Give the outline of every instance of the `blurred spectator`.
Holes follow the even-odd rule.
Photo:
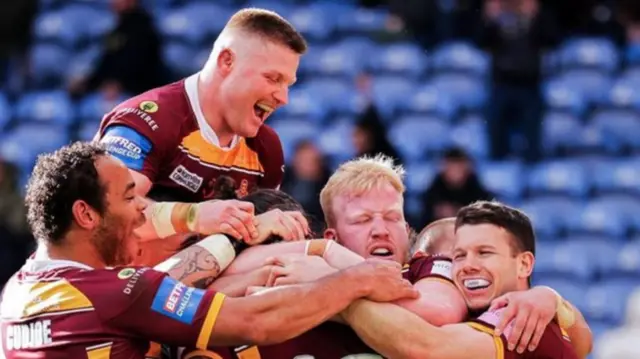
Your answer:
[[[422,194],[422,199],[424,214],[421,225],[431,222],[438,219],[455,216],[459,208],[478,200],[489,200],[493,197],[483,186],[475,172],[471,160],[463,150],[457,148],[453,148],[445,152],[443,158],[442,169],[434,178],[427,190]]]
[[[26,218],[26,211],[21,193],[18,187],[18,170],[13,166],[0,160],[0,286],[19,268],[28,254],[33,244]]]
[[[319,149],[311,141],[302,141],[297,144],[295,149],[291,168],[286,171],[282,186],[283,191],[289,194],[299,202],[311,217],[315,219],[314,223],[310,223],[312,230],[318,235],[322,234],[324,227],[324,218],[319,199],[319,195],[330,175],[329,169],[325,166],[324,159]]]
[[[556,44],[558,35],[555,19],[535,0],[487,0],[484,9],[485,24],[481,37],[481,43],[492,55],[492,71],[493,81],[490,99],[487,103],[487,117],[489,121],[489,133],[491,141],[491,151],[494,159],[504,159],[510,152],[510,134],[517,125],[527,142],[524,157],[529,161],[537,161],[540,156],[541,113],[543,109],[543,104],[540,91],[541,69],[543,51]]]
[[[369,75],[363,74],[358,77],[356,84],[359,92],[368,100],[368,104],[365,110],[356,121],[355,127],[352,136],[353,146],[355,150],[356,157],[367,156],[373,157],[378,154],[381,153],[395,159],[396,164],[400,164],[401,160],[400,156],[386,136],[387,130],[384,124],[381,116],[371,98],[371,79]]]
[[[26,53],[31,41],[31,26],[37,10],[37,0],[5,0],[0,2],[0,90],[5,89],[14,76],[28,73],[23,64],[27,64],[26,57]]]
[[[111,92],[134,94],[138,94],[165,83],[160,37],[155,28],[152,17],[139,5],[137,0],[112,0],[113,9],[118,15],[118,22],[114,30],[106,37],[103,49],[104,53],[93,73],[87,78],[73,80],[70,87],[71,92],[78,94],[99,89]]]

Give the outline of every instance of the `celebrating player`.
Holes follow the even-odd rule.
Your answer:
[[[146,213],[149,221],[137,231],[142,240],[148,240],[193,232],[202,234],[223,233],[250,243],[258,234],[253,223],[252,205],[241,201],[207,201],[215,196],[213,189],[216,178],[222,174],[232,177],[238,185],[237,191],[241,198],[255,188],[278,188],[282,180],[284,167],[282,146],[276,133],[264,123],[275,110],[287,103],[289,87],[296,81],[296,73],[301,55],[306,52],[306,42],[290,23],[275,13],[259,9],[244,9],[233,15],[215,42],[209,58],[201,71],[181,81],[143,93],[122,103],[104,117],[96,138],[108,145],[109,153],[122,160],[130,170],[136,184],[136,192],[158,202],[150,202]],[[308,225],[302,217],[281,214],[292,231],[308,232]]]
[[[532,325],[544,328],[537,347],[520,348],[516,351],[507,350],[509,337],[513,334],[511,325],[505,331],[496,332],[494,326],[500,322],[501,311],[489,309],[491,302],[499,296],[511,292],[527,290],[534,264],[535,240],[532,226],[526,214],[502,204],[489,202],[477,202],[460,210],[455,223],[456,237],[453,253],[454,280],[462,292],[470,309],[477,314],[468,323],[448,325],[438,328],[393,305],[359,301],[353,304],[343,313],[344,317],[362,338],[384,355],[395,358],[435,358],[442,359],[471,358],[559,358],[586,358],[591,347],[573,347],[566,333],[560,326],[577,330],[576,326],[585,324],[579,313],[558,296],[558,320],[547,325],[531,317]],[[403,346],[395,345],[397,339],[409,345]]]
[[[84,357],[143,358],[150,340],[171,344],[205,349],[210,346],[249,343],[267,344],[287,340],[313,327],[342,310],[353,300],[364,297],[384,301],[415,296],[415,292],[401,277],[401,266],[370,261],[309,284],[288,287],[276,292],[246,298],[225,298],[224,294],[194,288],[177,281],[173,273],[185,273],[181,268],[199,268],[201,261],[210,265],[210,259],[225,259],[234,248],[231,241],[222,235],[207,237],[196,245],[209,254],[164,263],[169,273],[146,267],[116,267],[129,262],[136,249],[135,229],[144,221],[143,212],[145,205],[137,195],[131,174],[122,162],[108,155],[101,145],[94,143],[78,143],[40,157],[33,171],[27,192],[28,219],[38,242],[38,250],[6,285],[0,303],[0,328],[3,358],[75,358]]]

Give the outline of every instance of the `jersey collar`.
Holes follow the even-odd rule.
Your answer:
[[[224,150],[230,150],[237,144],[239,137],[235,134],[229,147],[221,147],[218,136],[207,122],[205,118],[199,101],[197,84],[199,73],[196,73],[186,78],[184,82],[185,90],[193,112],[195,116],[203,138],[208,142]]]

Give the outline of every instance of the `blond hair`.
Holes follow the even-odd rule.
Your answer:
[[[394,160],[388,156],[379,154],[374,157],[363,157],[343,163],[334,173],[329,179],[320,194],[320,202],[327,224],[330,226],[336,222],[333,213],[333,201],[336,197],[341,195],[358,196],[384,184],[389,184],[400,193],[403,194],[405,190],[403,180],[405,172],[402,166],[394,164]]]
[[[246,8],[238,11],[230,18],[222,32],[233,30],[238,30],[261,36],[271,41],[284,45],[296,53],[301,55],[307,52],[307,44],[303,36],[296,30],[294,26],[281,16],[275,12],[269,10],[256,8]]]
[[[456,217],[449,217],[447,218],[443,218],[430,223],[417,235],[417,240],[413,249],[412,252],[421,251],[431,254],[442,254],[443,252],[448,253],[453,245],[452,238],[455,233],[455,227]]]

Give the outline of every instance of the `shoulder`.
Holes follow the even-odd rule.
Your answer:
[[[179,133],[175,128],[180,128],[192,119],[193,115],[184,90],[184,82],[180,81],[151,90],[129,99],[121,103],[104,116],[100,128],[99,138],[103,136],[109,127],[119,125],[128,127],[150,139],[161,137],[172,137]]]
[[[447,282],[448,283],[452,283],[452,262],[449,257],[441,255],[432,255],[418,254],[411,259],[408,265],[409,279],[413,284],[422,279],[430,278]]]
[[[279,136],[271,126],[266,125],[262,125],[255,137],[246,139],[247,145],[259,153],[267,151],[271,152],[276,151],[282,152],[282,145]]]

